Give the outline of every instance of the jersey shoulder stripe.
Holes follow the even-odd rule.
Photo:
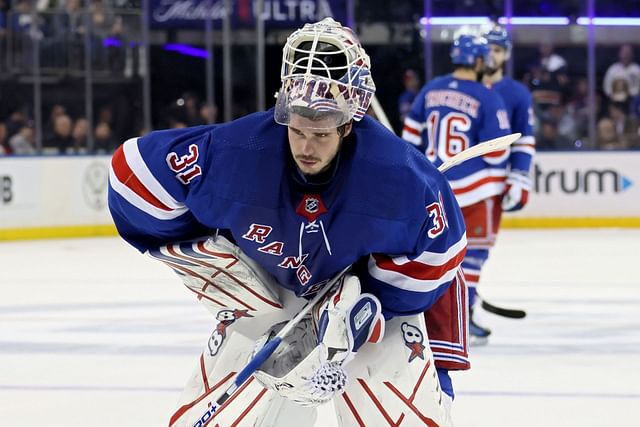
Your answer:
[[[113,155],[110,173],[110,185],[115,192],[132,205],[157,219],[169,220],[177,217],[188,211],[184,204],[177,201],[168,193],[147,167],[138,149],[138,138],[132,138],[125,142]]]
[[[415,292],[430,292],[442,285],[449,283],[455,276],[456,271],[464,257],[467,243],[465,234],[444,253],[425,251],[412,261],[405,256],[393,258],[387,255],[375,254],[370,256],[369,263],[369,272],[371,276],[394,287]]]

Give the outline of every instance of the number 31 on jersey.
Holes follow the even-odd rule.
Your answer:
[[[448,227],[448,223],[441,193],[439,191],[438,196],[439,201],[432,203],[426,207],[427,212],[430,220],[430,227],[427,232],[428,237],[433,239],[440,235]]]

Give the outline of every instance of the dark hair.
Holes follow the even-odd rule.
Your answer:
[[[337,111],[319,110],[303,106],[291,106],[290,109],[290,114],[295,114],[310,120],[315,121],[319,121],[328,118],[335,117],[337,122],[340,117],[344,113]]]
[[[351,121],[348,122],[342,125],[337,128],[337,132],[340,137],[344,137],[344,134],[345,136],[347,126],[351,124],[353,122]]]

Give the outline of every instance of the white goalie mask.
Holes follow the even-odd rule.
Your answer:
[[[324,129],[340,126],[352,120],[359,121],[366,114],[376,89],[370,71],[370,60],[353,31],[330,18],[326,18],[319,22],[306,25],[289,36],[284,47],[281,74],[282,85],[278,94],[274,117],[276,122],[283,125],[289,125],[292,113],[310,119],[304,122],[311,124],[306,128],[315,129]],[[313,123],[318,122],[317,128]]]

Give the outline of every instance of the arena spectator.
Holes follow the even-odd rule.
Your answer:
[[[597,148],[604,150],[615,150],[628,148],[626,142],[617,135],[614,121],[608,117],[604,117],[597,122]]]
[[[619,79],[626,80],[628,84],[628,89],[631,96],[636,96],[640,94],[640,66],[633,61],[633,47],[629,44],[624,44],[620,47],[618,56],[619,61],[611,65],[606,71],[603,83],[603,89],[606,95],[611,98],[614,92],[614,81]]]
[[[619,103],[630,103],[631,97],[629,86],[629,81],[625,78],[621,78],[614,79],[612,86],[612,91],[609,97],[611,101]]]
[[[202,124],[212,124],[217,122],[218,114],[218,108],[216,104],[212,105],[208,103],[203,103],[200,107],[200,119]]]
[[[564,138],[570,141],[575,141],[578,136],[576,126],[576,122],[574,118],[563,103],[552,105],[544,115],[543,118],[549,118],[555,123],[559,135]]]
[[[100,121],[96,126],[94,134],[94,151],[99,154],[104,154],[111,153],[115,147],[115,142],[113,139],[110,125],[104,121]]]
[[[578,79],[573,90],[570,98],[567,104],[567,110],[573,119],[575,126],[575,134],[576,138],[581,139],[588,136],[588,126],[591,107],[588,102],[588,82],[586,78],[583,77]],[[596,102],[594,107],[596,111],[596,117],[600,112],[600,105],[602,101],[602,96],[596,92]]]
[[[83,153],[87,151],[88,142],[89,128],[88,120],[82,116],[76,120],[73,126],[72,136],[73,140],[73,148],[74,152],[79,153]]]
[[[638,123],[634,116],[629,115],[629,106],[628,102],[610,102],[608,108],[608,116],[613,122],[616,135],[626,148],[632,148],[638,144]]]
[[[43,140],[47,141],[55,137],[55,123],[58,117],[68,114],[65,106],[57,103],[52,105],[49,115],[48,121],[45,123],[43,131]]]
[[[12,153],[16,155],[31,155],[36,154],[34,132],[33,128],[29,125],[24,125],[17,133],[10,138],[9,143]]]
[[[523,81],[529,86],[533,99],[534,112],[537,116],[541,116],[551,106],[557,106],[563,104],[568,96],[570,89],[569,85],[570,81],[568,75],[567,61],[561,56],[554,52],[554,46],[550,43],[542,43],[539,47],[539,57],[537,62],[530,66],[529,70],[525,75]]]
[[[570,150],[575,149],[575,145],[573,141],[564,136],[560,135],[558,131],[557,122],[552,118],[544,118],[540,123],[539,130],[536,135],[536,149],[540,151],[551,150]]]
[[[415,71],[411,69],[407,69],[403,75],[403,79],[404,90],[400,95],[398,99],[398,107],[400,123],[404,123],[405,118],[410,109],[415,97],[420,89],[421,85],[420,79]]]
[[[74,146],[74,142],[71,134],[73,123],[70,117],[66,113],[55,117],[53,124],[53,135],[46,139],[44,145],[48,147],[52,147],[57,148],[59,154],[65,154],[72,151]]]
[[[28,122],[27,115],[24,107],[20,107],[10,113],[9,117],[6,122],[7,130],[7,139],[10,140],[12,136],[19,132]]]
[[[543,69],[551,73],[566,73],[567,65],[567,61],[561,56],[555,52],[553,44],[547,42],[540,44],[539,48],[540,60],[540,64]]]

